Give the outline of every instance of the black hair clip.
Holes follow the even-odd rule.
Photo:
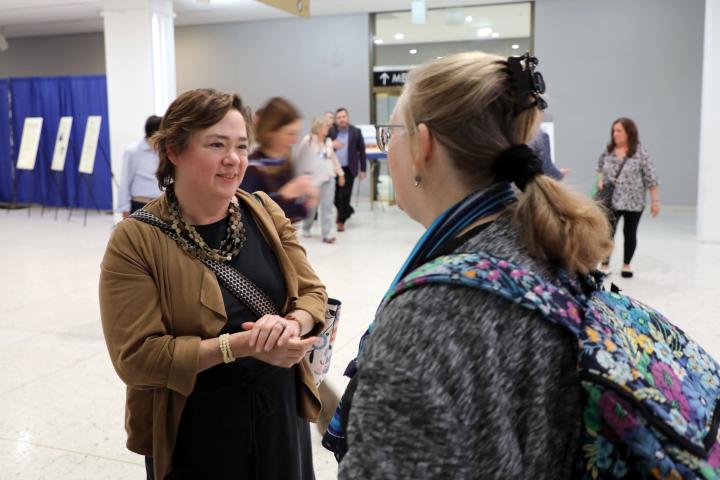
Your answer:
[[[545,83],[542,74],[534,70],[539,62],[537,58],[527,53],[521,56],[512,56],[507,58],[507,72],[512,79],[513,91],[515,97],[514,108],[515,115],[535,106],[542,111],[548,107],[547,103],[541,96],[546,90]]]

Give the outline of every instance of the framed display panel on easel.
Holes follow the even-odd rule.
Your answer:
[[[87,117],[85,132],[78,169],[82,182],[86,185],[88,194],[89,194],[95,207],[99,211],[99,207],[94,195],[90,178],[93,174],[97,152],[102,120],[101,116],[92,115]],[[86,226],[87,220],[88,207],[85,207],[84,220],[83,226]],[[68,221],[72,215],[72,208],[69,209]]]
[[[12,205],[17,205],[17,183],[20,172],[25,171],[33,171],[35,168],[39,146],[43,123],[43,117],[26,117],[23,124],[23,129],[17,160],[15,167],[16,171],[13,183]],[[31,210],[29,207],[28,212],[28,216],[30,216]]]
[[[59,121],[50,172],[52,183],[62,198],[62,193],[61,183],[58,177],[63,174],[65,167],[70,136],[73,121],[73,117],[69,116],[62,116]],[[55,220],[57,220],[59,206],[56,206],[55,213]],[[45,207],[44,204],[41,213],[42,217]]]

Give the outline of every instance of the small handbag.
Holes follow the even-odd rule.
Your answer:
[[[607,210],[610,211],[612,208],[612,200],[614,192],[615,187],[614,183],[606,182],[603,186],[603,188],[598,190],[593,198]]]
[[[204,257],[197,257],[200,261],[214,272],[219,282],[259,318],[267,314],[280,315],[270,298],[249,279],[232,266]],[[322,330],[314,335],[319,338],[305,357],[311,368],[316,386],[320,385],[328,373],[332,356],[332,349],[336,335],[340,313],[341,303],[338,299],[328,298],[325,313],[325,324]],[[131,217],[159,228],[173,240],[177,240],[177,235],[171,226],[156,216],[144,210],[136,210]]]
[[[627,162],[627,158],[626,156],[617,173],[612,180],[604,183],[603,188],[598,190],[595,195],[594,199],[605,207],[605,208],[609,213],[612,209],[612,201],[614,193],[615,187],[616,182],[620,175],[624,167]]]

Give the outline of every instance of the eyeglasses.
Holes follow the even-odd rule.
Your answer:
[[[405,128],[405,125],[376,125],[376,134],[377,146],[383,153],[387,153],[390,140],[392,136],[392,128]]]

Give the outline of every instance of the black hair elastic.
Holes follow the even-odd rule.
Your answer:
[[[543,174],[542,163],[533,150],[527,144],[517,144],[510,147],[501,153],[495,161],[492,169],[493,173],[498,180],[515,183],[520,190],[524,191],[528,182],[538,175]]]

